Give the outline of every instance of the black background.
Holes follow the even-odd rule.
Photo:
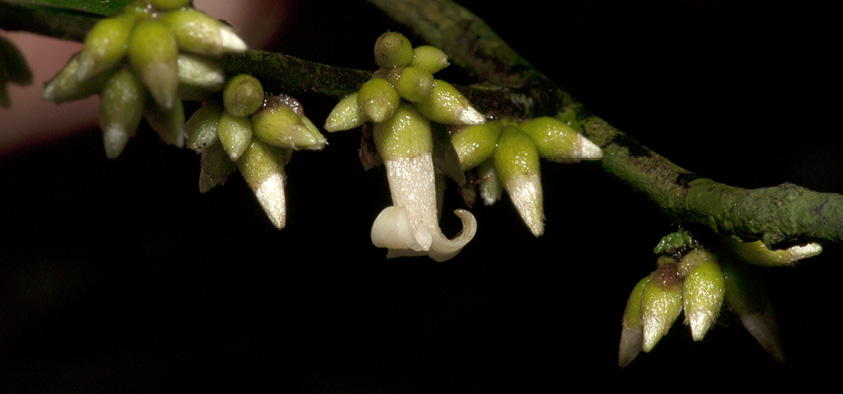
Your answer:
[[[330,145],[322,152],[297,152],[287,169],[288,220],[285,231],[274,230],[242,179],[235,174],[225,186],[202,195],[197,191],[198,155],[163,145],[151,130],[141,130],[117,161],[104,159],[100,132],[94,129],[49,145],[33,147],[0,158],[0,392],[65,393],[199,391],[221,389],[322,393],[497,393],[608,389],[708,392],[714,389],[789,390],[817,387],[839,374],[841,249],[837,245],[796,267],[763,270],[782,330],[787,363],[776,364],[728,313],[702,343],[693,343],[686,327],[678,323],[650,354],[642,354],[625,370],[616,367],[621,314],[631,287],[654,267],[652,248],[662,235],[675,229],[648,200],[602,170],[599,163],[542,164],[548,231],[538,240],[530,235],[506,199],[491,207],[474,207],[479,233],[457,258],[441,264],[425,258],[388,260],[369,241],[370,222],[390,200],[382,168],[363,172],[357,157],[359,131],[328,135]],[[823,192],[842,192],[841,169],[839,43],[833,34],[833,13],[807,2],[723,1],[562,1],[549,4],[529,0],[497,5],[479,1],[464,2],[523,55],[601,117],[690,171],[736,186],[761,187],[789,181]],[[366,3],[330,1],[297,3],[274,48],[307,59],[356,68],[372,68],[371,44],[387,28],[411,34]],[[319,125],[336,100],[300,96],[309,117]],[[461,206],[454,189],[447,191],[446,211]]]

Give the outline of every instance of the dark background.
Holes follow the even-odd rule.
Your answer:
[[[288,226],[283,232],[274,230],[241,177],[234,175],[225,186],[202,195],[197,191],[198,155],[163,145],[151,130],[141,130],[118,161],[104,159],[100,132],[94,129],[49,145],[29,148],[0,158],[0,392],[65,393],[204,391],[218,389],[321,393],[503,393],[609,389],[700,392],[722,389],[782,391],[818,387],[839,374],[841,247],[835,246],[796,267],[763,270],[781,326],[787,363],[777,365],[727,312],[702,343],[693,343],[686,327],[678,323],[650,354],[642,354],[625,370],[616,367],[621,314],[631,287],[654,267],[653,247],[661,236],[676,229],[648,200],[602,170],[599,163],[542,164],[548,231],[539,239],[531,237],[506,198],[492,207],[474,207],[479,233],[457,258],[441,264],[425,258],[385,260],[385,251],[370,246],[369,231],[373,219],[390,200],[382,168],[364,172],[358,163],[359,131],[331,134],[325,151],[296,153],[288,168]],[[515,48],[598,115],[685,168],[732,185],[755,188],[790,181],[823,192],[841,192],[840,60],[830,12],[806,2],[724,1],[560,1],[552,4],[530,0],[496,5],[479,1],[463,2],[491,25]],[[330,1],[298,3],[275,48],[303,58],[356,68],[372,68],[371,44],[387,28],[407,32],[366,3]],[[336,100],[300,96],[309,117],[319,125]],[[452,188],[445,209],[461,207]]]

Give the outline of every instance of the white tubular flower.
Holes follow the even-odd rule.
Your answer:
[[[372,241],[375,246],[389,249],[387,258],[426,255],[439,262],[452,258],[475,236],[477,225],[476,220],[470,212],[463,210],[454,211],[462,221],[463,231],[456,237],[450,240],[440,231],[436,203],[435,178],[432,157],[432,143],[429,122],[409,104],[402,104],[391,118],[384,122],[376,123],[374,129],[374,139],[386,167],[393,205],[384,209],[375,220],[371,233]]]

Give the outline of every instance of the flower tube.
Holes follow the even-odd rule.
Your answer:
[[[453,239],[446,238],[439,226],[436,204],[435,178],[432,157],[432,144],[430,124],[411,104],[401,104],[395,114],[388,121],[374,124],[374,140],[386,168],[393,205],[384,209],[375,220],[371,233],[372,241],[375,246],[389,249],[387,258],[426,255],[437,261],[444,261],[453,257],[474,237],[477,225],[474,216],[466,210],[456,210],[455,214],[462,220],[463,231]]]

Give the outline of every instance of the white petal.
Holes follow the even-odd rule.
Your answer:
[[[393,249],[408,249],[414,251],[426,252],[430,248],[432,241],[430,233],[425,231],[418,232],[411,224],[407,211],[403,207],[390,206],[381,211],[375,220],[371,232],[371,237],[373,244],[377,247]]]

